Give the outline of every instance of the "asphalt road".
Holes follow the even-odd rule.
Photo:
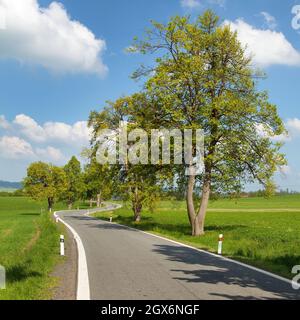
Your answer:
[[[207,300],[216,299],[300,299],[300,290],[294,290],[290,284],[259,272],[226,260],[201,252],[118,225],[85,216],[82,212],[75,211],[60,213],[60,217],[74,229],[79,234],[84,246],[87,260],[91,299],[96,300],[122,299],[131,300],[140,299],[144,300],[203,299]]]

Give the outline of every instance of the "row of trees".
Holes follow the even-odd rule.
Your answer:
[[[141,41],[137,40],[130,50],[144,54],[155,54],[157,63],[152,67],[142,67],[133,74],[134,79],[145,78],[143,89],[137,93],[108,103],[102,111],[91,113],[89,122],[94,134],[92,145],[95,151],[98,147],[97,138],[102,129],[110,128],[117,131],[120,121],[127,121],[130,125],[130,129],[139,128],[149,131],[153,129],[202,129],[205,135],[204,152],[204,172],[200,175],[185,175],[186,170],[192,169],[192,164],[174,165],[162,165],[161,161],[156,165],[131,165],[127,163],[116,166],[119,180],[125,188],[131,201],[135,220],[140,220],[142,208],[156,193],[156,188],[174,184],[186,196],[187,212],[193,235],[198,236],[204,234],[205,218],[210,194],[239,194],[245,184],[257,181],[263,186],[266,193],[271,193],[276,189],[272,178],[278,167],[286,163],[284,155],[280,153],[281,144],[273,142],[272,137],[285,133],[285,129],[282,121],[278,115],[276,106],[270,103],[266,92],[259,92],[256,81],[264,76],[262,72],[255,70],[251,63],[251,59],[239,41],[236,33],[231,31],[230,27],[219,23],[219,19],[212,11],[208,11],[193,22],[190,17],[174,17],[166,24],[153,22],[153,28],[147,31],[146,39]],[[138,150],[150,154],[150,150]]]
[[[281,145],[270,138],[285,133],[283,122],[278,115],[276,106],[270,103],[266,92],[260,92],[257,88],[257,80],[264,75],[251,66],[251,59],[230,27],[219,23],[218,17],[209,10],[194,21],[187,17],[174,17],[166,24],[153,22],[153,29],[148,30],[146,39],[141,41],[137,40],[130,50],[145,54],[155,54],[157,63],[152,67],[142,67],[132,75],[137,79],[145,78],[143,89],[139,92],[107,103],[100,112],[94,111],[90,114],[89,125],[93,133],[89,154],[89,164],[85,169],[84,177],[80,179],[80,165],[74,158],[63,169],[40,163],[32,165],[28,170],[28,176],[25,180],[26,189],[34,197],[39,197],[45,192],[51,209],[55,198],[62,197],[71,207],[81,190],[85,189],[86,197],[94,197],[97,193],[99,202],[107,196],[115,194],[130,202],[134,215],[134,221],[140,221],[143,208],[152,207],[161,192],[176,189],[176,193],[186,197],[187,214],[191,227],[191,235],[198,236],[204,234],[205,218],[209,199],[212,194],[239,194],[245,184],[257,181],[261,183],[267,193],[272,193],[275,189],[272,177],[278,167],[287,163],[280,151]],[[160,159],[156,165],[131,164],[128,160],[112,165],[97,164],[96,158],[101,130],[109,128],[117,132],[121,121],[127,121],[129,131],[138,127],[148,132],[155,129],[202,129],[205,135],[204,150],[204,172],[200,175],[191,174],[187,176],[186,171],[192,172],[193,163],[164,165]],[[143,149],[136,150],[137,154],[152,151]],[[174,140],[170,147],[174,149]],[[191,151],[196,155],[196,148]]]
[[[100,207],[103,200],[111,196],[111,180],[107,171],[95,161],[91,161],[82,169],[81,164],[77,158],[73,156],[67,164],[63,167],[54,166],[54,165],[42,162],[32,163],[27,170],[27,176],[23,182],[25,193],[37,200],[42,200],[46,199],[48,203],[48,209],[51,211],[56,201],[63,201],[67,204],[69,209],[71,209],[76,201],[89,199],[91,201],[97,198],[97,206]]]

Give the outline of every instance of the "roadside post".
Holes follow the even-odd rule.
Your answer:
[[[6,273],[5,266],[4,268],[1,264],[0,266],[0,290],[2,290],[6,289]]]
[[[110,217],[110,222],[111,224],[113,219],[111,215]]]
[[[219,235],[218,250],[218,254],[221,255],[222,255],[222,246],[224,238],[223,234],[221,234]]]
[[[64,235],[61,235],[60,238],[60,255],[63,256],[65,255],[64,240]]]

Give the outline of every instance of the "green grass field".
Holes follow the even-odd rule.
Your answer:
[[[0,192],[7,192],[12,193],[16,191],[18,189],[8,188],[0,188]]]
[[[49,214],[45,210],[41,215],[41,207],[46,208],[45,204],[34,201],[27,198],[15,197],[0,197],[0,264],[6,268],[6,290],[0,290],[0,300],[7,299],[46,299],[51,298],[51,289],[56,283],[56,281],[50,274],[54,267],[61,259],[58,254],[59,245],[58,241],[59,233],[58,226],[51,221]]]
[[[294,265],[300,264],[300,195],[275,197],[269,200],[261,198],[255,198],[241,199],[237,201],[231,200],[211,201],[209,208],[206,224],[206,233],[204,237],[196,238],[191,237],[184,202],[172,201],[162,201],[153,213],[147,211],[143,212],[143,221],[139,224],[133,223],[131,210],[125,207],[113,213],[114,221],[165,236],[216,253],[218,234],[223,233],[225,237],[224,246],[224,255],[273,272],[288,278],[292,277],[291,270]],[[7,290],[0,290],[0,299],[46,299],[51,298],[53,287],[57,284],[57,280],[51,277],[51,273],[57,263],[63,261],[58,254],[58,237],[64,228],[53,223],[45,210],[41,215],[41,208],[46,209],[46,205],[26,198],[18,197],[0,197],[0,265],[5,266],[7,273]],[[111,213],[102,213],[96,215],[101,218],[109,218]],[[55,209],[60,209],[64,207],[60,205]]]
[[[130,209],[125,207],[113,213],[114,221],[171,238],[212,252],[217,252],[218,234],[223,233],[225,237],[223,248],[224,255],[232,258],[278,274],[288,278],[292,278],[291,270],[293,266],[300,264],[300,195],[290,195],[286,196],[277,196],[270,199],[258,198],[244,198],[237,201],[228,199],[211,201],[207,215],[205,236],[198,238],[190,237],[190,231],[184,202],[172,201],[162,201],[152,213],[147,211],[143,212],[143,221],[138,224],[132,222],[132,213]],[[107,219],[111,213],[98,213],[97,217]]]

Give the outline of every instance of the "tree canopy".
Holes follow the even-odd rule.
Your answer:
[[[147,120],[151,123],[156,120],[155,115],[160,114],[161,125],[176,128],[201,128],[205,135],[204,158],[204,173],[199,177],[190,175],[187,182],[187,206],[193,234],[200,235],[204,233],[204,223],[210,192],[215,191],[224,192],[240,192],[245,184],[257,181],[270,191],[274,188],[272,177],[279,166],[285,164],[284,156],[279,152],[281,145],[273,142],[272,137],[284,133],[285,129],[274,104],[270,103],[266,92],[260,92],[257,87],[257,81],[263,74],[255,70],[251,64],[251,57],[247,56],[245,51],[238,39],[236,32],[232,32],[227,25],[219,24],[219,19],[212,11],[207,11],[194,22],[188,17],[174,17],[166,24],[153,22],[153,28],[147,32],[146,40],[140,41],[136,40],[133,50],[146,54],[155,52],[158,57],[154,68],[143,67],[133,74],[136,79],[146,75],[144,90],[151,100],[160,102],[153,103]],[[196,179],[200,181],[202,189],[198,208],[195,208],[193,197]],[[259,129],[263,130],[266,134],[262,135]]]
[[[36,200],[42,200],[46,199],[48,203],[48,209],[52,210],[54,203],[60,198],[62,194],[66,192],[67,188],[67,178],[65,173],[63,169],[59,167],[49,164],[42,162],[35,162],[30,165],[27,170],[27,176],[23,181],[25,192],[31,197]]]
[[[65,200],[67,203],[70,209],[71,209],[75,201],[77,201],[83,195],[84,191],[84,187],[83,176],[81,168],[81,164],[79,160],[74,156],[73,156],[67,164],[63,168],[66,175],[67,181],[67,188],[65,192],[62,196],[63,200]]]

